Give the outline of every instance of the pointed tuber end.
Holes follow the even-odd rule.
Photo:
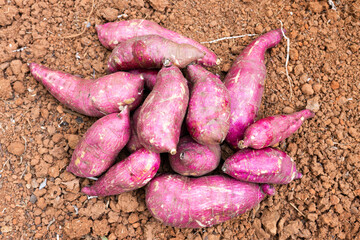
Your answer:
[[[295,178],[293,179],[301,179],[303,176],[303,174],[299,172],[296,172]]]
[[[275,195],[276,191],[274,186],[272,185],[267,184],[263,184],[262,186],[261,184],[261,188],[264,193],[271,196],[274,195]]]
[[[171,149],[170,153],[171,155],[175,155],[177,151],[175,150],[177,149]]]
[[[81,192],[86,194],[90,196],[95,196],[96,194],[90,187],[86,186],[82,188]]]

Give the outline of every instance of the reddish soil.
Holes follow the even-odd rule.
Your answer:
[[[92,0],[70,1],[42,0],[0,0],[0,233],[1,239],[186,239],[359,239],[360,233],[360,79],[360,0],[334,1],[336,10],[330,8],[328,1],[286,1],[274,0],[254,1],[178,0],[117,0],[109,1],[95,0],[94,10],[90,17],[90,24],[80,36],[65,38],[83,31],[92,7]],[[280,27],[280,19],[283,23],[291,42],[290,51],[289,71],[294,95],[290,100],[290,87],[285,73],[286,45],[285,40],[266,54],[268,72],[265,91],[259,117],[283,113],[290,113],[312,105],[316,111],[316,117],[305,122],[298,132],[277,146],[281,149],[287,151],[295,160],[304,177],[285,186],[276,186],[277,194],[267,198],[256,208],[237,218],[210,228],[198,229],[180,229],[164,226],[151,216],[144,203],[144,189],[115,196],[89,199],[79,192],[80,188],[90,183],[65,171],[74,148],[79,139],[96,119],[74,114],[59,103],[29,73],[27,63],[34,62],[88,78],[103,76],[109,51],[99,44],[94,26],[105,22],[134,18],[146,18],[201,42],[229,36],[254,33],[259,34]],[[255,37],[248,37],[216,42],[206,45],[222,58],[222,64],[209,69],[223,78],[238,54]],[[224,145],[224,154],[230,150]],[[46,187],[41,188],[46,178]]]

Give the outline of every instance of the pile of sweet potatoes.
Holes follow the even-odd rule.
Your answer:
[[[55,98],[72,110],[88,116],[100,117],[87,131],[76,147],[67,170],[80,177],[100,177],[93,185],[84,187],[81,192],[90,195],[102,196],[115,195],[146,186],[146,204],[153,216],[165,224],[176,227],[198,228],[211,226],[233,218],[251,209],[261,202],[266,196],[275,194],[275,188],[270,184],[285,184],[302,177],[293,159],[284,152],[271,147],[288,137],[299,129],[303,121],[315,115],[308,109],[289,115],[272,116],[255,121],[262,97],[266,72],[264,60],[266,50],[277,45],[284,35],[281,29],[271,31],[259,37],[247,46],[237,58],[223,81],[218,77],[204,68],[216,65],[220,62],[214,53],[195,41],[147,20],[129,20],[96,26],[100,42],[112,51],[107,62],[109,75],[94,80],[87,80],[34,63],[30,63],[30,70],[35,79],[42,83]],[[238,151],[221,163],[221,144],[228,144]],[[163,160],[168,161],[174,172],[157,174],[161,162],[160,153],[166,153]],[[116,157],[126,146],[129,154],[126,159],[116,162]]]

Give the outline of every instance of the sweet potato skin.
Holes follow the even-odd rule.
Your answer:
[[[219,61],[217,57],[214,53],[204,46],[197,42],[180,34],[167,29],[162,27],[158,24],[154,22],[142,19],[132,19],[134,20],[116,22],[108,23],[101,25],[96,26],[97,33],[100,41],[105,47],[112,50],[121,42],[136,37],[147,35],[158,35],[162,37],[173,41],[179,44],[189,44],[195,47],[206,54],[203,58],[198,61],[201,64],[208,66],[212,66],[216,65]]]
[[[137,123],[140,110],[140,108],[138,108],[131,117],[130,122],[131,120],[131,135],[129,140],[126,146],[129,152],[133,153],[139,149],[143,148],[143,147],[140,143],[139,139],[137,135],[136,128]]]
[[[226,138],[227,142],[234,147],[237,147],[237,143],[242,139],[246,128],[253,123],[257,115],[258,110],[260,106],[264,88],[264,83],[266,75],[266,69],[264,61],[265,51],[269,48],[276,46],[281,40],[283,35],[281,29],[276,29],[265,34],[259,37],[249,44],[236,59],[226,76],[224,82],[230,94],[231,104],[231,112],[229,133]]]
[[[187,44],[178,44],[170,40],[157,35],[145,35],[147,36],[136,37],[120,43],[114,48],[108,60],[108,70],[111,72],[136,69],[141,68],[146,69],[161,68],[163,64],[164,59],[168,59],[176,66],[180,68],[184,68],[190,63],[203,57],[204,53],[191,45]]]
[[[184,119],[189,99],[189,92],[186,79],[183,76],[179,68],[173,66],[168,67],[164,67],[159,71],[154,88],[153,89],[145,100],[140,109],[136,130],[141,145],[150,150],[158,153],[169,152],[172,154],[176,154],[176,147],[179,139],[182,123]]]
[[[226,160],[222,167],[223,172],[239,180],[244,181],[258,183],[287,184],[291,182],[292,180],[301,178],[302,174],[296,170],[296,164],[293,159],[284,152],[273,148],[264,148],[259,150],[247,149],[240,150],[232,156],[227,159]]]
[[[315,114],[310,110],[306,109],[289,115],[279,115],[267,117],[259,120],[254,123],[248,127],[245,131],[243,140],[239,142],[239,148],[243,148],[250,147],[255,149],[259,149],[274,145],[287,138],[297,131],[305,120],[314,116]]]
[[[146,187],[146,205],[152,215],[166,225],[182,228],[196,228],[209,227],[228,220],[246,212],[254,207],[262,201],[266,195],[258,184],[242,182],[225,176],[215,175],[196,178],[190,178],[183,176],[172,174],[163,174],[153,179]]]
[[[64,72],[52,70],[44,66],[32,62],[29,66],[31,72],[35,79],[44,85],[49,92],[60,102],[71,109],[77,112],[88,116],[101,117],[108,114],[120,112],[120,111],[124,106],[129,105],[131,110],[137,107],[142,100],[144,81],[142,76],[123,72],[119,72],[102,77],[95,80],[88,80],[80,78]]]
[[[96,121],[87,131],[76,147],[73,153],[70,164],[67,168],[68,171],[79,177],[91,177],[100,175],[108,169],[114,162],[117,156],[126,144],[130,136],[130,131],[129,108],[127,107],[120,113],[114,113],[103,117]]]
[[[228,133],[230,122],[230,96],[228,91],[225,86],[218,77],[205,69],[199,65],[189,65],[187,68],[188,79],[192,84],[190,91],[190,97],[188,110],[186,118],[186,122],[188,130],[193,139],[199,143],[205,145],[212,145],[221,144],[224,140]]]
[[[178,173],[185,176],[201,176],[210,172],[217,168],[219,164],[221,156],[221,150],[220,145],[207,145],[209,146],[202,145],[193,140],[189,135],[184,137],[180,138],[177,148],[177,154],[169,156],[169,162],[173,170]]]
[[[88,195],[97,196],[104,196],[115,195],[140,188],[146,185],[155,175],[159,168],[160,164],[160,155],[147,150],[143,148],[138,150],[132,154],[124,160],[118,163],[113,166],[91,186],[87,186],[82,189],[82,192]]]
[[[157,70],[141,69],[138,69],[129,71],[130,73],[137,74],[141,74],[143,77],[145,82],[145,86],[150,90],[152,90],[156,82],[156,79],[158,72]]]

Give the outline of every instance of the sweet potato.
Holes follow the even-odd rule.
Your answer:
[[[244,136],[244,140],[239,141],[238,147],[241,149],[243,148],[250,147],[255,149],[259,149],[274,145],[290,136],[299,129],[302,124],[305,120],[314,116],[314,113],[310,110],[306,109],[289,115],[279,115],[267,117],[259,120],[254,123],[248,127],[245,131]]]
[[[199,60],[199,64],[200,63],[207,66],[214,66],[220,62],[215,54],[207,48],[199,43],[189,38],[187,38],[177,33],[162,27],[158,24],[154,22],[142,19],[133,19],[133,20],[108,23],[101,25],[96,26],[97,33],[100,41],[107,49],[112,49],[121,42],[125,41],[132,38],[147,35],[158,35],[162,37],[173,41],[179,44],[189,44],[195,47],[206,54],[203,58]]]
[[[143,148],[143,146],[141,145],[137,135],[136,128],[137,123],[140,109],[139,107],[134,113],[131,118],[131,135],[129,140],[126,146],[129,152],[133,153],[139,149]]]
[[[74,150],[69,166],[67,167],[67,171],[71,172],[77,176],[82,177],[91,177],[100,175],[110,167],[115,161],[117,156],[129,139],[130,135],[130,129],[129,108],[127,107],[120,113],[114,113],[103,117],[96,121],[87,131]]]
[[[156,77],[158,73],[159,72],[155,70],[141,69],[135,69],[137,70],[132,70],[128,72],[135,74],[140,74],[144,77],[145,85],[149,90],[152,90],[156,82]]]
[[[153,179],[146,187],[146,205],[152,215],[166,225],[183,228],[197,228],[208,227],[228,220],[246,212],[260,203],[266,195],[263,191],[261,185],[239,181],[225,176],[215,175],[196,178],[190,178],[183,176],[172,174],[163,174]]]
[[[291,157],[284,152],[276,149],[268,148],[258,150],[246,149],[240,150],[232,156],[227,159],[226,160],[222,167],[223,172],[239,180],[250,182],[260,183],[287,184],[293,180],[301,178],[302,174],[296,170],[296,164]]]
[[[187,70],[188,79],[192,84],[190,91],[190,97],[188,110],[186,120],[188,130],[193,139],[199,143],[205,145],[213,145],[222,143],[228,133],[230,121],[230,98],[229,93],[225,86],[218,77],[205,69],[199,65],[188,65]]]
[[[266,49],[276,46],[283,37],[281,29],[276,29],[265,34],[259,37],[247,46],[237,58],[226,76],[224,81],[225,85],[229,91],[231,100],[231,109],[230,126],[226,141],[235,148],[239,141],[243,139],[243,135],[246,128],[253,123],[257,115],[258,110],[260,106],[264,88],[264,82],[266,75],[266,69],[264,61],[265,53]]]
[[[160,154],[154,153],[143,148],[138,150],[125,159],[126,160],[121,161],[113,166],[91,186],[84,187],[81,191],[87,195],[98,196],[104,196],[115,195],[140,188],[146,185],[155,175],[160,165]]]
[[[201,176],[210,172],[217,168],[219,164],[221,156],[221,150],[220,145],[210,145],[208,146],[202,145],[193,140],[189,135],[184,137],[180,138],[177,148],[177,154],[169,156],[169,161],[171,166],[174,171],[182,175],[187,176]]]
[[[52,70],[46,67],[32,62],[29,66],[31,72],[35,79],[42,83],[53,96],[64,105],[79,113],[89,116],[100,117],[112,113],[117,113],[127,105],[129,105],[131,110],[137,107],[140,103],[142,99],[144,80],[142,76],[123,72],[119,72],[99,78],[95,80],[87,80],[59,71]]]
[[[161,68],[165,59],[169,60],[176,66],[180,68],[184,68],[190,63],[205,56],[203,52],[189,44],[178,44],[170,40],[157,35],[145,35],[147,36],[136,37],[120,43],[114,48],[108,60],[108,70],[112,72],[142,68],[146,69]]]
[[[159,72],[157,76],[156,83],[153,89],[145,100],[140,109],[139,115],[136,127],[136,131],[141,145],[150,150],[158,153],[169,152],[173,155],[176,154],[176,148],[179,138],[181,127],[186,111],[189,98],[189,93],[187,81],[183,76],[180,70],[175,66],[171,66],[169,67],[163,67]]]

